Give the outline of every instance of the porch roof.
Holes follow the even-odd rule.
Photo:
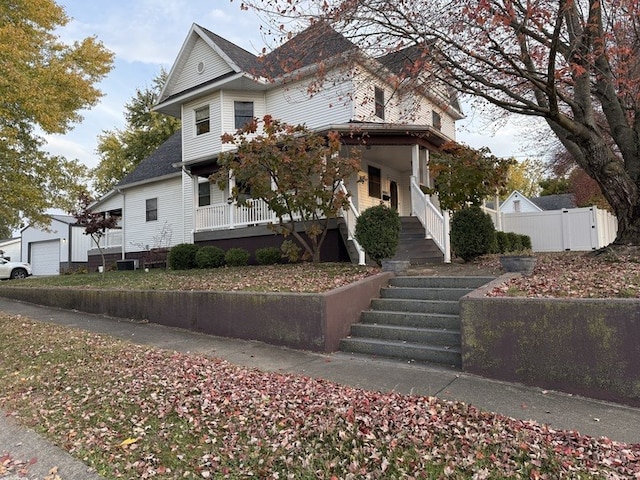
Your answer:
[[[325,135],[332,130],[340,133],[343,144],[348,145],[407,146],[417,144],[426,148],[437,148],[450,140],[446,135],[429,125],[414,125],[379,123],[352,122],[341,124],[331,124],[313,130],[316,134]],[[184,167],[192,174],[199,176],[209,176],[218,169],[217,160],[218,153],[210,157],[191,160],[185,162],[173,163],[174,167]]]

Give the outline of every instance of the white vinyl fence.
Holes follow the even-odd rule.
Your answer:
[[[520,213],[501,213],[499,223],[495,211],[485,209],[499,229],[506,232],[512,232],[527,235],[531,238],[533,250],[541,252],[574,251],[585,251],[599,249],[614,241],[617,233],[617,218],[609,212],[595,207]]]

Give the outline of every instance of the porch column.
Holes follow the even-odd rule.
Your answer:
[[[190,230],[190,238],[184,238],[188,232],[183,224],[183,240],[189,243],[195,243],[195,234],[201,226],[199,221],[198,208],[199,195],[198,184],[198,177],[192,174],[185,169],[182,171],[188,176],[191,183],[191,209],[192,227]],[[183,182],[183,188],[186,183],[187,182]]]
[[[411,157],[412,167],[412,176],[414,176],[419,183],[420,177],[419,178],[420,165],[420,149],[418,144],[414,144],[412,147],[412,153]]]
[[[229,182],[228,180],[229,196],[227,202],[229,210],[229,228],[231,229],[235,228],[235,210],[236,202],[233,200],[232,195],[233,190],[236,184],[233,170],[230,170],[229,173]]]

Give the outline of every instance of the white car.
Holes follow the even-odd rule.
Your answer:
[[[16,262],[10,261],[4,258],[0,258],[0,279],[23,279],[28,277],[32,275],[32,269],[30,263]]]

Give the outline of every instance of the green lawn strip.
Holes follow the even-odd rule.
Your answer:
[[[213,269],[200,269],[176,271],[160,269],[125,271],[112,271],[103,273],[81,273],[39,278],[30,278],[20,281],[4,282],[2,287],[64,288],[68,287],[81,288],[152,290],[193,290],[299,292],[317,293],[327,291],[353,282],[379,272],[375,267],[353,265],[348,263],[324,263],[316,265],[308,263],[279,265],[234,267],[224,267]]]
[[[622,477],[640,469],[639,463],[628,456],[630,447],[612,442],[601,442],[569,432],[555,432],[539,425],[482,412],[471,406],[424,397],[368,392],[302,376],[266,373],[199,356],[166,352],[59,326],[31,322],[23,317],[0,316],[0,406],[108,478],[268,478],[276,472],[280,478],[564,478],[606,478],[616,473]]]

